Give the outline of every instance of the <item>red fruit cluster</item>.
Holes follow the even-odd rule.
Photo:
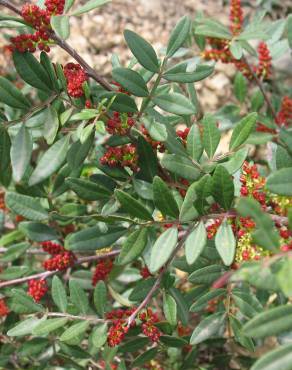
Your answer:
[[[133,171],[137,171],[138,169],[138,156],[136,146],[132,144],[128,144],[123,146],[117,147],[108,147],[106,152],[100,159],[101,164],[110,166],[111,167],[128,167],[132,169]]]
[[[0,299],[0,317],[4,317],[4,316],[8,315],[9,311],[9,309],[6,304],[4,299],[2,299],[4,298]]]
[[[230,31],[231,31],[233,35],[237,35],[241,32],[243,21],[243,11],[241,5],[241,0],[231,0],[230,3],[230,13],[229,17],[230,21]]]
[[[65,65],[64,70],[64,74],[66,78],[67,84],[67,88],[68,94],[74,98],[78,98],[83,96],[84,95],[83,84],[88,78],[85,72],[79,64],[75,63],[69,63]]]
[[[92,279],[92,285],[94,286],[96,285],[98,281],[104,281],[107,277],[111,271],[113,267],[113,261],[110,259],[105,259],[107,260],[103,260],[98,263],[97,263]]]
[[[33,34],[24,34],[11,38],[11,44],[9,47],[10,51],[17,50],[20,52],[35,52],[37,48],[45,51],[49,53],[50,49],[49,45],[53,42],[50,38],[51,27],[50,24],[50,19],[52,15],[58,15],[63,13],[64,9],[65,1],[63,0],[46,0],[44,6],[45,4],[45,9],[42,9],[38,6],[33,4],[27,3],[23,5],[21,12],[23,19],[37,31]]]
[[[181,138],[182,141],[185,146],[186,144],[187,136],[188,136],[190,129],[191,128],[186,127],[188,128],[186,128],[183,130],[177,130],[176,133],[179,138]]]
[[[242,169],[242,174],[240,177],[240,181],[242,184],[240,191],[242,196],[251,196],[257,200],[264,208],[266,201],[266,195],[263,190],[265,183],[265,178],[261,177],[259,173],[256,165],[251,165],[247,162],[244,162]]]
[[[46,293],[48,291],[48,287],[46,281],[43,279],[39,280],[33,279],[28,282],[28,295],[30,295],[36,301],[34,302],[39,302],[41,299]]]
[[[4,211],[6,210],[5,199],[5,193],[4,191],[0,191],[0,210]]]
[[[157,327],[155,325],[159,320],[157,314],[153,313],[152,309],[151,308],[147,308],[145,312],[139,314],[139,318],[142,322],[142,326],[141,324],[143,334],[148,337],[149,337],[152,342],[158,342],[161,335],[161,333]]]
[[[211,224],[206,227],[207,235],[208,239],[212,239],[215,236],[218,229],[222,222],[222,220],[220,219],[215,219]]]
[[[106,318],[109,320],[113,320],[113,324],[110,328],[108,332],[107,340],[109,347],[113,347],[119,344],[123,340],[126,333],[128,332],[129,328],[126,323],[126,318],[127,318],[135,311],[135,307],[131,309],[125,309],[127,310],[120,309],[114,310],[106,314]],[[135,324],[135,320],[132,325],[134,326]]]
[[[48,241],[43,243],[42,242],[43,250],[50,254],[53,257],[43,262],[43,266],[45,270],[52,271],[59,270],[59,271],[67,269],[69,267],[73,266],[76,260],[76,257],[74,253],[70,251],[66,251],[63,246],[59,245],[59,244]]]
[[[122,135],[120,136],[127,135],[127,134],[131,128],[135,123],[135,121],[130,113],[124,113],[120,114],[119,112],[114,112],[113,114],[113,118],[108,119],[107,124],[106,130],[111,134],[118,135]]]
[[[291,123],[292,125],[292,98],[289,98],[288,96],[284,96],[282,100],[280,110],[277,115],[276,123],[281,126],[285,126],[288,127]]]
[[[142,268],[141,267],[140,274],[143,279],[147,279],[147,278],[152,276],[152,275],[147,267],[146,266]]]
[[[271,61],[272,59],[267,44],[264,42],[260,42],[258,48],[258,59],[259,57],[258,66],[255,72],[257,73],[258,77],[260,77],[264,79],[268,79],[270,78],[272,73],[271,70],[272,64],[271,66]]]
[[[158,150],[161,153],[165,152],[165,147],[163,143],[162,142],[153,140],[148,131],[143,124],[141,127],[141,131],[144,136],[145,140],[151,145],[154,150]]]

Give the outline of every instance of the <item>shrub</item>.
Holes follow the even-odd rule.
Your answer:
[[[0,5],[9,9],[14,15],[0,15],[3,26],[18,31],[5,48],[11,53],[16,72],[0,77],[0,117],[1,245],[0,302],[1,332],[0,367],[4,369],[137,369],[291,369],[292,359],[291,331],[292,257],[292,92],[285,80],[286,72],[277,70],[277,58],[289,53],[292,42],[292,17],[272,21],[269,14],[261,12],[246,18],[239,0],[231,0],[229,27],[200,14],[193,19],[186,16],[180,19],[171,33],[166,49],[158,54],[146,40],[131,30],[125,30],[124,37],[133,56],[127,68],[113,57],[112,80],[101,77],[67,42],[70,17],[82,15],[108,1],[92,0],[79,7],[71,0],[45,0],[43,7],[25,3],[20,10],[6,0],[0,0]],[[205,112],[196,91],[196,83],[214,74],[216,62],[227,63],[237,71],[233,80],[234,97],[217,112]],[[49,51],[54,46],[64,49],[73,59],[65,65],[51,62]],[[231,134],[228,147],[217,148],[228,130]],[[272,338],[268,347],[263,338]],[[284,75],[283,82],[278,81],[280,73]]]

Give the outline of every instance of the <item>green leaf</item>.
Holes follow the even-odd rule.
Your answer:
[[[181,83],[191,83],[203,80],[204,79],[212,74],[214,70],[214,66],[201,64],[197,65],[195,70],[193,71],[187,71],[188,63],[184,62],[173,67],[168,70],[163,74],[163,78],[164,78],[169,81]]]
[[[86,2],[86,4],[80,7],[71,13],[71,15],[76,16],[78,16],[84,13],[86,13],[92,10],[110,2],[112,0],[90,0]]]
[[[166,94],[161,94],[155,97],[154,96],[153,102],[160,107],[164,111],[178,115],[191,115],[196,113],[196,109],[194,105],[183,95],[178,93],[170,93]]]
[[[88,155],[92,147],[92,145],[94,141],[94,135],[91,135],[83,144],[79,141],[73,143],[68,151],[67,156],[67,162],[71,169],[73,170],[81,166]]]
[[[254,344],[252,340],[242,334],[242,325],[238,319],[236,317],[229,315],[229,318],[232,330],[234,334],[235,340],[240,343],[243,347],[247,348],[248,350],[253,352],[254,350]]]
[[[65,244],[67,249],[75,251],[90,251],[100,249],[107,247],[113,243],[126,233],[127,229],[120,227],[110,227],[106,230],[101,228],[97,226],[93,226],[88,228],[69,235],[65,240]]]
[[[220,226],[216,234],[215,239],[215,245],[218,252],[223,261],[226,266],[230,266],[232,263],[234,259],[236,246],[236,241],[231,226],[225,219]]]
[[[152,216],[148,210],[144,205],[127,193],[121,190],[115,190],[115,195],[117,199],[125,211],[127,211],[131,216],[136,217],[142,220],[149,220],[149,221],[153,220]]]
[[[243,333],[249,337],[256,338],[261,338],[274,335],[277,335],[283,332],[288,331],[292,329],[292,305],[283,305],[268,310],[257,315],[247,323],[243,327]]]
[[[189,281],[195,284],[206,284],[210,285],[210,284],[221,276],[224,271],[224,270],[223,266],[219,265],[212,265],[201,268],[200,268],[192,273],[189,277]]]
[[[70,281],[69,279],[69,284],[70,298],[75,307],[77,308],[79,312],[83,314],[87,314],[89,306],[89,303],[87,295],[81,287],[77,282],[77,281],[71,279]]]
[[[52,298],[57,307],[59,308],[61,312],[66,312],[67,306],[67,299],[66,290],[60,278],[55,275],[53,278],[52,283],[52,288],[51,290]]]
[[[287,35],[290,48],[291,50],[292,48],[292,15],[290,14],[289,13],[287,20]]]
[[[197,124],[193,124],[191,128],[187,137],[187,142],[186,147],[187,151],[191,158],[197,161],[201,158],[204,149],[203,147],[202,140],[199,128]]]
[[[114,97],[115,97],[111,105],[111,109],[115,111],[117,111],[121,113],[136,113],[138,110],[137,106],[134,99],[126,94],[122,93],[110,92],[105,92],[100,96],[109,99],[109,101]]]
[[[104,199],[109,199],[112,194],[110,190],[104,186],[100,185],[95,182],[84,179],[72,178],[68,177],[65,181],[65,182],[69,187],[72,190],[82,199],[88,200],[90,201]]]
[[[104,281],[99,281],[96,285],[94,289],[93,298],[95,307],[97,312],[99,316],[103,317],[105,309],[107,302],[107,290]]]
[[[19,243],[12,246],[9,246],[3,256],[0,257],[0,260],[3,262],[8,262],[13,261],[18,258],[25,253],[25,252],[30,246],[31,245],[25,242],[21,242],[23,243]]]
[[[156,356],[158,352],[158,348],[152,348],[148,350],[147,350],[134,359],[134,360],[131,365],[132,367],[132,368],[141,366],[142,365],[149,362],[156,357]]]
[[[147,228],[139,228],[141,229],[135,231],[129,235],[129,236],[124,243],[122,247],[122,249],[118,259],[118,263],[121,264],[127,264],[135,260],[141,255],[143,251],[146,246],[147,242],[148,231]]]
[[[89,321],[82,321],[80,322],[75,324],[70,327],[64,331],[60,338],[60,341],[63,341],[67,342],[73,339],[77,338],[82,335],[86,331],[89,326]]]
[[[203,310],[207,306],[208,302],[220,297],[226,294],[226,289],[216,289],[210,291],[205,294],[201,295],[197,299],[192,305],[190,308],[190,311],[193,312],[199,312]]]
[[[227,170],[229,174],[233,174],[239,170],[242,166],[248,154],[249,150],[249,148],[244,147],[234,153],[227,162],[221,163],[220,162],[220,166],[222,166]]]
[[[34,302],[33,298],[25,293],[25,292],[18,289],[12,289],[11,293],[14,303],[19,304],[22,308],[26,308],[24,312],[28,313],[37,312],[41,312],[45,309],[41,305]]]
[[[276,277],[278,282],[281,289],[285,295],[288,298],[292,296],[292,261],[289,257],[283,261],[283,264],[281,268],[277,273]]]
[[[70,33],[70,27],[69,20],[69,16],[65,15],[57,15],[55,16],[51,16],[50,23],[52,27],[55,32],[61,39],[65,40],[69,37]]]
[[[243,103],[246,97],[247,93],[247,81],[243,74],[239,72],[237,72],[234,82],[234,92],[236,97],[240,103]]]
[[[285,196],[291,196],[292,194],[292,167],[288,167],[290,168],[283,168],[274,172],[270,175],[268,176],[266,184],[267,189],[274,193]]]
[[[107,338],[107,329],[108,331],[107,323],[102,323],[104,324],[97,325],[95,329],[93,330],[92,335],[92,343],[95,348],[99,348],[103,346],[106,342]]]
[[[216,119],[212,116],[208,114],[209,115],[205,115],[202,121],[203,125],[203,145],[206,152],[209,158],[212,158],[215,153],[220,141],[221,136],[219,130],[216,125]]]
[[[174,55],[174,54],[183,44],[188,36],[190,32],[191,25],[191,21],[189,17],[185,16],[180,19],[171,33],[168,43],[167,48],[166,54],[168,58]]]
[[[258,359],[251,368],[251,370],[292,370],[292,344],[286,344],[275,349],[267,353]]]
[[[184,222],[193,220],[199,216],[198,212],[194,206],[194,203],[197,198],[197,194],[196,191],[199,181],[195,182],[188,187],[183,203],[180,209],[179,219]]]
[[[29,164],[33,148],[33,143],[31,135],[29,130],[23,125],[22,125],[19,130],[14,139],[12,143],[11,152],[11,161],[14,181],[18,182],[22,179]]]
[[[32,317],[20,322],[6,333],[8,334],[6,335],[14,337],[15,336],[22,336],[26,335],[31,334],[33,330],[39,323],[43,321],[42,319],[38,319],[34,317]]]
[[[278,145],[276,149],[276,166],[277,170],[284,168],[291,167],[292,167],[292,156],[290,156],[288,151],[284,148],[282,146]]]
[[[229,147],[231,150],[236,148],[243,144],[248,138],[253,130],[258,116],[256,112],[254,112],[249,114],[240,121],[235,127],[232,134],[230,142]]]
[[[134,32],[129,30],[124,30],[124,36],[126,41],[131,51],[141,65],[148,70],[152,72],[159,72],[159,65],[156,53],[152,46],[144,39],[140,36]]]
[[[154,178],[153,185],[153,195],[155,206],[161,211],[164,216],[168,215],[175,218],[179,215],[179,210],[176,202],[172,193],[167,185],[162,179],[157,176]]]
[[[225,167],[219,165],[216,168],[212,178],[212,193],[215,200],[217,202],[226,210],[230,209],[233,201],[234,195],[234,185],[233,180],[231,176],[225,168]]]
[[[157,157],[153,150],[151,146],[144,138],[140,136],[138,139],[138,164],[140,169],[139,174],[139,178],[140,178],[146,181],[151,182],[158,171],[158,162]]]
[[[1,124],[0,129],[0,159],[1,157],[0,164],[0,181],[4,186],[8,186],[10,182],[11,176],[10,157],[10,153],[11,143],[9,135],[6,129]]]
[[[200,221],[200,222],[187,238],[185,244],[185,251],[186,259],[188,264],[191,265],[196,261],[202,252],[207,243],[207,235],[203,221]]]
[[[232,39],[232,36],[230,32],[227,27],[223,26],[222,24],[215,20],[211,19],[203,19],[202,22],[204,24],[198,25],[195,29],[195,34],[204,36],[230,40]]]
[[[147,97],[149,94],[146,84],[144,80],[140,74],[128,68],[125,68],[120,67],[113,69],[112,73],[113,79],[117,82],[124,88],[129,92],[134,95],[140,97]]]
[[[177,228],[170,228],[163,232],[158,238],[154,244],[151,251],[149,269],[151,273],[154,273],[160,269],[168,260],[176,246],[178,237],[178,233]]]
[[[251,217],[255,220],[256,224],[256,231],[252,234],[254,239],[256,238],[256,242],[261,246],[272,251],[276,252],[279,245],[279,235],[276,230],[273,221],[267,213],[263,212],[259,203],[253,199],[249,198],[241,198],[237,206],[237,210],[241,216],[246,217]]]
[[[69,145],[70,135],[64,137],[56,142],[44,153],[33,172],[29,180],[29,186],[35,185],[45,180],[54,173],[61,167],[65,160]]]
[[[216,313],[211,315],[203,319],[197,326],[193,332],[191,337],[190,340],[190,344],[192,345],[196,345],[212,337],[217,334],[223,323],[225,319],[225,314],[222,314],[222,312],[218,312]]]
[[[17,214],[21,215],[25,218],[31,220],[39,221],[40,220],[45,220],[49,217],[47,211],[43,208],[38,200],[32,197],[20,194],[10,192],[6,192],[5,201],[6,206],[12,210]]]
[[[44,124],[44,128],[43,133],[44,137],[49,145],[51,145],[54,141],[58,131],[59,127],[59,119],[58,114],[54,107],[51,106],[47,108],[46,112],[46,116]]]
[[[240,60],[243,54],[243,49],[240,43],[235,40],[233,40],[230,45],[230,47],[229,49],[231,53],[235,59]]]
[[[21,53],[16,51],[13,54],[13,59],[15,67],[18,73],[22,79],[30,85],[44,91],[49,92],[52,88],[50,79],[45,69],[30,52]]]
[[[45,224],[37,222],[21,222],[19,225],[19,230],[22,231],[27,238],[33,241],[40,242],[51,240],[55,240],[59,238],[59,234],[52,228]]]
[[[10,81],[5,78],[1,76],[0,77],[0,101],[5,104],[13,108],[26,109],[30,107],[30,103],[26,97],[21,93],[21,91],[16,88]]]
[[[175,300],[177,305],[177,314],[178,318],[182,323],[183,325],[187,326],[189,321],[189,309],[188,304],[184,295],[183,295],[179,289],[173,287],[169,289],[169,291]]]
[[[166,127],[164,126],[166,125],[161,124],[153,119],[149,119],[148,117],[144,117],[143,119],[143,123],[152,139],[156,141],[162,141],[162,142],[166,141],[168,136]]]
[[[175,300],[172,296],[168,294],[164,294],[163,299],[163,310],[166,320],[171,324],[169,325],[175,326],[177,323],[177,305]]]
[[[164,154],[161,160],[161,163],[162,167],[175,174],[183,178],[191,180],[197,180],[200,175],[200,171],[194,165],[191,160],[186,157],[180,156],[176,154]]]
[[[41,336],[47,335],[48,334],[55,330],[65,326],[68,320],[67,318],[55,318],[53,319],[48,319],[39,323],[34,327],[32,331],[34,335]]]

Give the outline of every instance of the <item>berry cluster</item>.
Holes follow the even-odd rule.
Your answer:
[[[57,270],[62,271],[60,270],[65,270],[69,267],[73,266],[76,260],[76,257],[73,252],[69,251],[66,251],[63,246],[59,245],[59,244],[48,241],[43,243],[42,242],[43,250],[50,254],[53,257],[43,262],[43,266],[45,270],[52,271]]]
[[[0,210],[4,211],[6,210],[5,199],[5,193],[4,191],[0,191]]]
[[[165,152],[165,147],[163,143],[162,142],[153,140],[148,131],[143,124],[141,127],[141,131],[144,136],[145,140],[151,145],[154,150],[158,150],[161,153]]]
[[[243,20],[243,11],[241,5],[241,0],[231,0],[230,5],[230,13],[229,17],[230,21],[230,30],[232,33],[232,34],[236,36],[237,35],[241,32],[242,28]]]
[[[92,279],[92,285],[94,286],[96,285],[98,281],[104,281],[107,277],[111,271],[113,267],[113,261],[110,259],[105,259],[107,260],[103,260],[97,263]]]
[[[21,12],[23,19],[31,26],[37,31],[33,34],[24,34],[11,38],[11,44],[9,47],[10,51],[17,50],[20,52],[35,52],[37,48],[46,52],[50,52],[50,47],[49,45],[53,42],[50,38],[50,33],[52,30],[50,24],[50,19],[52,15],[59,15],[63,13],[64,9],[65,1],[63,0],[46,0],[44,6],[45,4],[45,9],[41,9],[38,5],[27,3],[23,5]]]
[[[113,320],[113,324],[110,328],[108,332],[107,340],[109,347],[113,347],[119,344],[124,338],[129,329],[129,328],[126,324],[126,318],[127,318],[134,312],[135,308],[131,308],[133,309],[122,310],[124,309],[119,309],[111,311],[106,314],[106,318],[109,320]],[[135,324],[135,322],[133,322],[133,327]]]
[[[161,335],[161,333],[157,327],[155,325],[159,320],[157,314],[153,313],[152,309],[147,307],[146,311],[139,314],[139,318],[142,322],[142,326],[141,324],[143,334],[148,337],[149,337],[152,342],[158,342]]]
[[[120,114],[119,112],[114,112],[113,114],[113,118],[108,119],[107,124],[106,130],[111,134],[116,135],[122,135],[120,136],[127,135],[127,134],[131,128],[135,123],[135,121],[130,113],[124,113]]]
[[[260,42],[258,46],[258,65],[255,71],[258,76],[264,79],[268,79],[270,78],[272,73],[271,68],[272,67],[271,62],[271,57],[270,52],[266,43],[264,42]]]
[[[105,153],[100,159],[101,164],[110,166],[111,167],[129,167],[134,171],[138,171],[138,156],[136,146],[132,144],[128,144],[118,147],[108,147]]]
[[[66,78],[67,84],[67,88],[68,94],[74,98],[78,98],[83,96],[84,95],[83,84],[88,78],[85,72],[79,64],[75,63],[69,63],[64,66],[64,74]]]
[[[280,109],[277,115],[276,123],[281,126],[285,126],[287,127],[292,124],[292,98],[287,97],[289,96],[284,96],[282,100]]]
[[[188,134],[189,134],[190,128],[189,129],[188,127],[183,130],[177,130],[176,133],[177,135],[181,140],[184,146],[186,146],[186,142]]]
[[[265,191],[264,193],[265,180],[259,173],[256,165],[251,166],[248,162],[244,162],[242,169],[242,174],[240,177],[241,187],[240,192],[242,196],[251,196],[254,198],[265,208],[266,196]]]
[[[4,298],[0,299],[0,317],[4,317],[4,316],[8,315],[9,311],[9,309],[6,304],[4,299],[2,299]]]
[[[29,294],[33,298],[35,302],[39,302],[44,295],[45,295],[48,290],[48,287],[46,281],[43,279],[39,280],[33,279],[28,282],[28,296]]]
[[[147,267],[146,266],[142,268],[141,267],[140,274],[143,279],[147,279],[147,278],[152,276],[152,275]]]

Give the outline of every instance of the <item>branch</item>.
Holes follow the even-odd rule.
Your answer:
[[[69,45],[66,41],[62,39],[52,30],[50,33],[50,37],[64,50],[70,55],[81,65],[88,75],[88,76],[92,78],[108,91],[112,91],[113,90],[110,84],[93,69],[78,53],[78,52]],[[0,0],[0,5],[1,5],[11,10],[17,14],[21,16],[21,11],[7,0]]]
[[[275,121],[277,117],[277,115],[271,102],[268,96],[265,91],[265,90],[261,81],[256,74],[253,69],[248,62],[246,58],[246,57],[243,56],[242,59],[246,65],[252,75],[262,94],[271,112],[274,119]]]
[[[49,312],[44,316],[51,317],[62,317],[67,318],[71,320],[79,320],[90,321],[95,324],[108,322],[112,320],[97,319],[96,317],[92,316],[81,316],[73,315],[65,313],[57,312]]]
[[[155,282],[150,290],[144,299],[131,315],[129,317],[127,321],[127,326],[130,327],[133,322],[134,321],[141,310],[146,307],[155,292],[159,287],[164,274],[170,264],[177,253],[183,246],[188,236],[194,228],[190,227],[187,231],[183,237],[179,242],[177,246],[164,266],[160,271],[158,276]]]
[[[21,278],[11,280],[0,283],[0,288],[1,288],[13,285],[21,284],[33,279],[44,279],[55,274],[59,272],[59,270],[55,270],[53,271],[47,271],[32,275]],[[111,251],[111,252],[100,255],[91,256],[79,258],[74,265],[75,266],[88,262],[90,262],[105,259],[119,254],[121,250],[114,250],[116,251]]]

